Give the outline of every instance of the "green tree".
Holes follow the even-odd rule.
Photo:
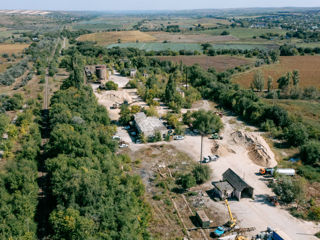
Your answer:
[[[251,88],[254,89],[255,89],[261,92],[264,88],[264,79],[263,75],[261,71],[257,71],[254,76],[254,78],[251,84]]]
[[[118,90],[118,84],[112,81],[108,81],[105,85],[106,90]]]
[[[277,62],[279,59],[280,52],[278,50],[274,50],[269,53],[270,55],[270,57],[273,63]]]
[[[273,190],[275,194],[279,196],[280,200],[286,203],[291,203],[295,201],[300,197],[304,190],[303,187],[299,181],[287,176],[280,176],[282,177],[278,177],[276,182],[272,185]]]
[[[174,78],[173,75],[170,75],[168,82],[166,86],[165,93],[164,98],[165,96],[165,102],[168,103],[169,103],[175,100],[175,95],[177,90],[176,89],[176,83]]]
[[[303,162],[310,165],[316,166],[320,166],[320,142],[318,141],[309,141],[300,148],[300,155]]]
[[[201,184],[209,180],[211,175],[211,170],[208,165],[196,165],[192,172],[194,177],[195,177],[196,181],[197,184]]]
[[[286,135],[285,133],[285,138],[286,138],[288,143],[293,146],[300,146],[304,144],[308,139],[308,135],[306,127],[301,123],[299,121],[298,123],[294,123],[289,126]]]
[[[292,73],[292,78],[293,84],[294,86],[298,86],[300,81],[300,74],[298,70],[294,70]]]
[[[280,77],[277,81],[278,85],[278,88],[282,90],[283,91],[287,90],[289,86],[291,77],[291,73],[289,72],[284,76]]]
[[[132,115],[129,107],[127,104],[122,104],[121,106],[119,122],[123,125],[127,125],[131,120],[132,119]]]
[[[270,76],[269,75],[267,82],[268,93],[269,92],[270,92],[273,86],[273,78]]]
[[[193,128],[198,130],[200,132],[201,136],[201,146],[200,163],[202,160],[203,138],[204,136],[214,132],[219,133],[223,126],[223,124],[219,116],[218,116],[211,111],[199,110],[200,111],[193,112],[192,116],[193,120],[192,123]]]

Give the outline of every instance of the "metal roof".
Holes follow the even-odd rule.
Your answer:
[[[138,127],[141,132],[146,133],[158,131],[166,131],[167,129],[159,119],[155,117],[148,117],[142,112],[135,114],[134,117],[136,123]]]
[[[246,188],[249,188],[254,189],[249,185],[242,179],[232,170],[230,168],[224,173],[223,174],[223,179],[229,183],[232,187],[238,191],[242,191]]]

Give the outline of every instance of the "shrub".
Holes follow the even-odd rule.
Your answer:
[[[192,187],[196,185],[196,181],[195,177],[191,174],[187,174],[182,176],[181,177],[180,182],[182,187],[185,189],[191,188]]]
[[[116,84],[116,83],[112,81],[108,81],[105,85],[106,90],[118,90],[118,84]]]
[[[320,162],[320,142],[316,141],[309,141],[300,148],[300,156],[303,162],[310,165],[319,166]]]
[[[308,216],[310,220],[316,221],[320,221],[320,206],[313,206],[309,211]]]
[[[192,172],[194,177],[195,177],[196,181],[197,184],[201,184],[205,182],[210,179],[211,173],[211,169],[206,165],[197,165],[193,170]]]
[[[306,127],[301,123],[297,122],[299,123],[295,123],[291,124],[288,128],[288,131],[286,132],[285,137],[288,143],[292,146],[300,146],[304,144],[307,140],[308,139],[308,135]]]

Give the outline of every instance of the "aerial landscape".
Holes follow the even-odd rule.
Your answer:
[[[206,0],[192,1],[162,1],[158,2],[121,0],[117,2],[94,0],[89,4],[83,0],[66,2],[61,1],[15,0],[0,4],[0,239],[21,240],[135,240],[196,240],[200,239],[243,240],[320,240],[320,1],[271,1],[262,6],[259,0],[243,1],[229,0],[223,2]]]

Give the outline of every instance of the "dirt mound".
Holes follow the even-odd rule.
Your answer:
[[[222,144],[219,144],[215,141],[211,150],[212,153],[215,154],[216,154],[222,157],[225,156],[229,155],[230,153],[234,154],[237,153],[233,150]]]
[[[99,100],[99,101],[108,103],[111,105],[115,103],[119,103],[120,104],[124,102],[125,101],[127,101],[129,104],[132,103],[132,98],[127,92],[123,91],[106,91],[99,94],[97,96]]]
[[[276,164],[274,153],[271,150],[269,146],[261,136],[257,134],[253,133],[245,132],[241,131],[237,131],[231,134],[231,135],[235,144],[239,144],[243,145],[247,148],[250,159],[256,164],[263,167],[274,167]]]

